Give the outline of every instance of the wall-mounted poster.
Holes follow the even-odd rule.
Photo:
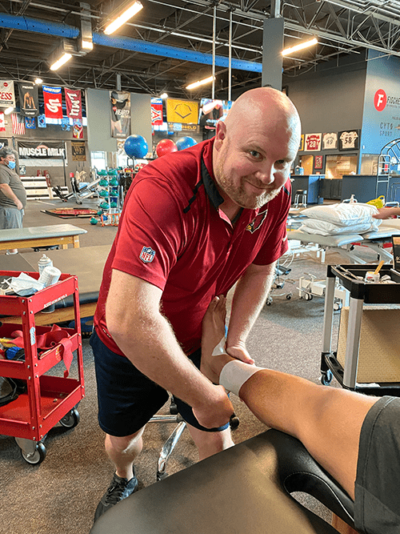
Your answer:
[[[152,125],[162,125],[163,123],[163,100],[160,98],[152,98],[151,101],[151,117]]]
[[[131,112],[130,93],[128,92],[112,90],[114,91],[110,91],[111,123],[111,136],[115,138],[127,138],[131,132]]]
[[[15,107],[16,99],[15,101],[14,82],[10,80],[0,80],[0,106],[8,108],[9,107]]]
[[[75,161],[86,161],[86,148],[85,141],[80,141],[72,140],[71,142],[72,156],[72,160]]]
[[[322,134],[320,133],[314,133],[312,134],[306,134],[305,139],[305,151],[320,151]]]
[[[351,130],[349,131],[345,131],[339,132],[339,150],[343,151],[344,150],[359,150],[359,130]]]
[[[323,168],[324,156],[322,155],[315,155],[314,162],[314,169],[317,170],[322,170]]]
[[[323,134],[322,145],[322,150],[337,149],[337,144],[338,138],[337,133],[325,133]]]
[[[38,86],[30,82],[22,82],[18,84],[19,91],[20,107],[20,112],[23,116],[28,117],[35,117],[39,114],[38,91]]]
[[[303,151],[304,149],[304,134],[301,134],[300,142],[299,147],[299,151]]]
[[[199,108],[199,103],[194,101],[179,100],[173,99],[167,99],[167,122],[177,123],[194,124],[198,124]]]

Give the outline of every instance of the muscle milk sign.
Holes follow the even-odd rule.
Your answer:
[[[65,146],[64,142],[18,142],[18,147],[19,157],[24,159],[29,158],[56,159],[65,159]]]

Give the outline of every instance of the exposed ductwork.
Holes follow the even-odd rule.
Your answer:
[[[112,37],[93,32],[93,44],[119,49],[150,54],[208,65],[212,65],[212,55],[170,46],[133,39],[125,37]],[[72,26],[62,23],[57,23],[25,17],[21,17],[4,14],[0,14],[0,27],[11,29],[16,29],[22,31],[38,33],[64,38],[75,39],[80,36],[80,30]],[[262,71],[262,63],[242,60],[232,59],[232,68],[243,71],[261,73]],[[215,56],[215,66],[228,68],[230,58],[222,56]]]

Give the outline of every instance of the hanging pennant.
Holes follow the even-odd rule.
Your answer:
[[[4,132],[6,131],[5,124],[5,117],[3,112],[1,112],[0,115],[0,132]]]
[[[158,98],[152,98],[151,101],[151,117],[152,125],[162,125],[163,123],[163,103],[162,99]]]
[[[64,89],[66,108],[68,117],[74,119],[82,119],[82,99],[80,90],[71,90],[66,88]]]
[[[25,125],[26,129],[36,129],[36,119],[33,117],[25,117]]]
[[[20,105],[20,112],[22,116],[29,117],[35,117],[39,114],[38,93],[38,88],[35,84],[28,82],[22,82],[18,84]]]
[[[44,114],[42,114],[38,116],[38,127],[41,128],[46,128],[46,119]]]
[[[0,80],[0,106],[8,108],[9,107],[15,107],[16,101],[15,102],[14,82],[9,80]]]
[[[46,118],[59,119],[63,119],[62,104],[62,96],[61,87],[57,87],[43,86],[43,91],[45,114]]]

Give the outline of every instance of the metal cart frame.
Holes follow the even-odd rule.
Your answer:
[[[400,274],[393,270],[391,265],[383,265],[380,272],[382,276],[386,274],[397,284],[390,284],[368,283],[364,282],[364,277],[367,271],[372,271],[376,270],[376,265],[340,265],[334,266],[330,265],[327,269],[327,278],[324,314],[323,345],[321,356],[321,382],[325,385],[329,385],[333,375],[344,388],[362,393],[382,396],[385,395],[400,396],[400,383],[371,385],[357,383],[357,376],[362,313],[364,304],[400,304]],[[331,348],[333,322],[334,294],[336,278],[340,280],[341,285],[350,292],[350,298],[348,327],[344,369],[337,359],[337,355]]]
[[[66,428],[72,428],[79,423],[79,415],[75,407],[84,396],[83,356],[79,304],[78,280],[76,276],[62,274],[58,283],[48,287],[28,297],[0,295],[0,315],[21,316],[24,343],[25,361],[0,360],[0,376],[24,380],[27,384],[26,393],[20,393],[18,398],[5,406],[0,407],[0,434],[13,436],[20,447],[23,458],[30,464],[37,464],[43,462],[46,452],[43,441],[48,432],[59,422]],[[45,352],[37,353],[37,336],[50,331],[51,327],[35,326],[35,314],[50,305],[68,296],[73,294],[76,329],[64,329],[70,334],[71,352],[77,351],[78,379],[44,375],[63,359],[63,348],[60,343]],[[21,324],[2,324],[0,328],[0,337],[10,337],[15,330],[21,330]],[[20,272],[0,271],[0,275],[7,277],[18,276]],[[38,279],[39,273],[29,272],[30,277]]]

